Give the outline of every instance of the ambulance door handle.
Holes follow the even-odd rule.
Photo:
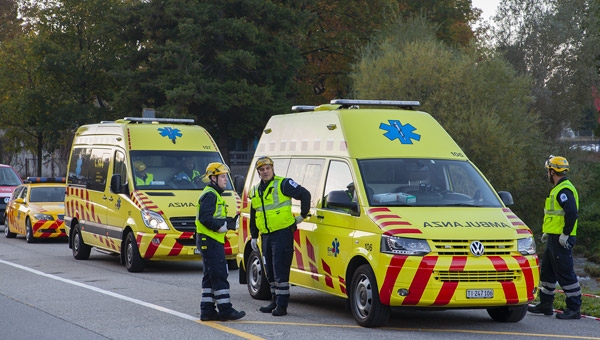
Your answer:
[[[322,215],[317,215],[319,214],[315,215],[318,219],[324,219],[324,216]]]

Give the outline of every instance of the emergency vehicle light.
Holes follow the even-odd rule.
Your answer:
[[[137,123],[165,123],[192,124],[194,123],[194,119],[187,119],[165,118],[157,118],[137,117],[126,117],[122,120]]]
[[[66,178],[64,177],[27,177],[25,182],[30,183],[66,183]]]
[[[395,107],[408,109],[412,109],[417,106],[421,106],[419,101],[405,101],[383,100],[372,100],[350,99],[334,99],[329,102],[332,104],[340,104],[344,108],[348,108],[352,106],[362,105],[373,106],[391,106]]]
[[[314,111],[314,110],[316,107],[317,106],[303,105],[296,105],[291,107],[292,112],[301,112]]]

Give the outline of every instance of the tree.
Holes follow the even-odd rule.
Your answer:
[[[113,27],[111,18],[113,11],[118,11],[119,1],[85,1],[64,0],[59,4],[53,1],[22,2],[20,8],[24,18],[26,34],[2,45],[1,89],[0,114],[6,124],[6,136],[14,141],[11,145],[16,152],[23,148],[37,155],[38,176],[41,172],[43,158],[59,149],[64,157],[69,148],[73,131],[78,125],[110,118],[111,108],[107,106],[114,83],[109,72],[114,62],[119,57],[122,43],[111,40]]]
[[[271,115],[288,111],[291,105],[289,99],[295,92],[293,78],[301,64],[300,54],[293,44],[298,23],[303,21],[302,13],[294,9],[263,0],[192,1],[175,0],[166,2],[154,1],[142,7],[139,24],[143,35],[138,51],[144,60],[134,60],[138,63],[135,73],[138,88],[133,88],[132,83],[127,83],[128,90],[142,91],[143,102],[154,107],[164,115],[174,117],[195,117],[197,123],[207,128],[217,139],[217,143],[224,156],[228,158],[228,142],[235,138],[249,138],[262,128]]]
[[[353,74],[355,97],[365,99],[419,100],[422,105],[421,109],[432,114],[457,142],[469,157],[486,176],[497,190],[509,190],[517,199],[519,215],[531,222],[540,220],[540,209],[534,209],[540,204],[535,195],[545,196],[543,181],[539,181],[544,161],[538,156],[546,154],[539,129],[540,120],[538,116],[527,109],[532,100],[530,93],[531,81],[525,76],[518,75],[505,61],[498,57],[486,58],[475,50],[459,51],[437,40],[434,30],[422,19],[413,22],[401,23],[389,32],[381,35],[365,50]]]
[[[20,26],[22,22],[18,15],[18,5],[16,1],[12,0],[0,0],[0,44],[13,38],[17,35],[23,33]]]
[[[502,14],[495,17],[496,25],[493,36],[497,38],[497,48],[520,74],[528,74],[534,82],[532,109],[539,113],[545,122],[544,129],[547,136],[552,139],[556,139],[565,127],[577,127],[585,114],[593,108],[593,89],[598,87],[598,58],[600,54],[600,44],[598,32],[600,28],[600,2],[592,0],[504,0],[499,10]]]

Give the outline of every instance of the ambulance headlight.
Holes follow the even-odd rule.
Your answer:
[[[534,240],[533,237],[526,237],[528,238],[518,239],[518,251],[523,255],[531,255],[536,254],[536,245]]]
[[[143,221],[147,227],[152,229],[167,230],[169,229],[169,227],[161,215],[153,211],[149,210],[142,210],[141,212]]]
[[[411,255],[422,256],[432,252],[426,240],[390,236],[384,235],[381,242],[381,252],[386,253],[404,255]]]

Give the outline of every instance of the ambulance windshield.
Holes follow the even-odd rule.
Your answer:
[[[473,166],[472,164],[466,161],[425,159],[374,159],[358,161],[369,202],[371,206],[456,206],[501,207],[502,204],[488,183]]]
[[[136,189],[169,190],[178,190],[202,189],[209,183],[208,179],[204,175],[208,164],[214,162],[224,162],[218,152],[180,151],[154,151],[130,151],[132,163],[130,165],[134,175],[135,185]],[[233,190],[231,179],[227,183],[225,190]]]

